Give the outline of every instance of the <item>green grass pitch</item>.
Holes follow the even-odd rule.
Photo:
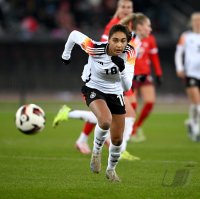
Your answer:
[[[172,198],[183,199],[193,199],[200,198],[200,143],[193,143],[187,137],[184,121],[187,117],[187,105],[157,105],[153,113],[145,123],[143,129],[147,137],[146,142],[134,144],[129,142],[128,151],[133,154],[140,157],[141,161],[120,161],[117,167],[117,173],[123,181],[120,183],[109,183],[105,177],[105,171],[107,163],[108,151],[106,147],[103,149],[102,172],[99,174],[93,174],[89,168],[90,156],[80,154],[74,147],[75,142],[84,123],[78,120],[71,120],[62,124],[55,129],[51,127],[52,120],[61,104],[57,103],[49,103],[35,102],[45,110],[47,119],[45,129],[41,132],[35,135],[30,136],[22,134],[16,129],[14,121],[14,116],[18,107],[16,103],[6,103],[0,102],[0,199],[32,199],[43,198],[87,199],[102,199],[107,198],[114,199],[118,198],[129,199],[168,199]],[[86,108],[83,104],[78,102],[70,104],[73,109]],[[90,137],[90,146],[92,147],[93,136]]]

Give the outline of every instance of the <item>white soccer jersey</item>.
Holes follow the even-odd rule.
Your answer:
[[[120,73],[117,66],[111,61],[111,56],[107,55],[106,50],[108,42],[96,42],[92,40],[85,35],[77,31],[73,31],[70,35],[67,42],[66,42],[64,51],[61,57],[66,60],[70,59],[72,50],[74,45],[76,44],[80,45],[85,52],[89,54],[88,63],[88,69],[90,70],[90,74],[85,77],[89,77],[86,81],[86,86],[91,87],[89,88],[94,88],[104,93],[111,94],[116,94],[118,95],[124,93],[122,92],[131,89],[134,71],[134,67],[136,56],[136,52],[132,46],[128,45],[120,57],[124,60],[125,64],[125,69]],[[88,75],[88,70],[86,70],[86,71]],[[82,77],[83,79],[83,74]]]
[[[176,51],[175,54],[175,58],[176,70],[179,71],[185,71],[186,76],[189,77],[194,77],[198,79],[200,79],[200,34],[195,33],[191,31],[189,31],[182,34],[177,45]],[[184,55],[184,61],[183,58],[183,53]]]

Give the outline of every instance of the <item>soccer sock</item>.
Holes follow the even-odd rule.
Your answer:
[[[136,132],[136,129],[141,126],[144,121],[149,115],[154,105],[154,103],[146,103],[143,107],[143,109],[142,109],[138,119],[136,121],[133,128],[132,134],[133,136]]]
[[[115,169],[115,168],[118,163],[120,157],[121,151],[121,145],[119,146],[113,145],[112,142],[110,143],[109,152],[108,163],[107,170],[111,170]]]
[[[83,132],[82,131],[77,141],[75,142],[78,143],[87,142],[88,140],[88,135],[87,135]]]
[[[126,117],[125,120],[125,126],[123,136],[122,148],[121,150],[122,152],[126,150],[128,140],[129,140],[131,135],[133,126],[134,124],[135,118],[131,117]]]
[[[132,107],[136,112],[137,108],[137,104],[138,103],[134,102],[132,103],[131,104]]]
[[[94,140],[93,144],[94,144],[93,148],[93,152],[96,153],[100,153],[103,147],[105,141],[107,137],[109,130],[108,128],[108,130],[104,130],[99,127],[98,123],[97,122],[94,132]]]
[[[86,122],[84,125],[83,130],[82,132],[86,135],[89,136],[94,128],[96,124],[97,123],[93,124],[95,123]]]
[[[78,119],[84,120],[84,121],[96,124],[97,122],[97,120],[94,114],[90,111],[77,110],[73,110],[69,112],[69,118]],[[94,124],[93,128],[95,126]]]
[[[200,121],[200,105],[192,104],[191,104],[189,108],[189,117],[191,125],[192,125],[194,135],[195,134],[199,134],[200,124],[199,125]]]
[[[197,122],[198,114],[198,105],[194,104],[191,104],[189,108],[189,117],[191,121],[192,119],[192,122],[196,123]]]

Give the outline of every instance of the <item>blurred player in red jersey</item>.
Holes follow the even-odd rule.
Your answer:
[[[106,26],[103,34],[101,38],[102,43],[103,41],[107,41],[108,39],[109,32],[113,25],[115,25],[119,23],[120,21],[121,20],[133,12],[133,1],[129,0],[119,0],[118,2],[118,6],[116,12],[113,17]]]
[[[151,74],[151,64],[153,65],[156,77],[156,82],[159,86],[162,82],[161,81],[162,71],[158,55],[158,50],[155,38],[152,34],[146,34],[148,30],[147,25],[146,28],[141,26],[136,33],[140,38],[140,40],[134,41],[138,38],[133,39],[132,45],[136,48],[137,43],[140,42],[138,53],[135,66],[133,85],[134,95],[132,90],[125,92],[125,96],[129,99],[129,101],[136,112],[137,106],[137,100],[138,92],[140,92],[142,98],[144,103],[142,110],[133,126],[132,137],[131,135],[131,140],[135,142],[140,142],[146,139],[140,128],[146,118],[147,118],[151,111],[155,102],[156,95],[155,94],[155,88]],[[124,18],[121,22],[127,24],[131,29],[130,25],[134,26],[134,14],[130,14],[130,15]],[[147,36],[141,36],[145,34]],[[129,22],[132,21],[132,24]]]
[[[145,140],[146,139],[141,129],[142,124],[152,111],[156,98],[155,88],[154,81],[151,75],[151,65],[153,65],[156,78],[155,80],[157,85],[160,86],[162,82],[162,71],[158,54],[158,50],[155,38],[152,34],[147,37],[148,38],[144,38],[141,40],[141,44],[135,66],[135,74],[134,72],[135,77],[133,81],[133,83],[134,95],[129,96],[129,100],[130,100],[135,111],[137,110],[137,103],[138,93],[139,91],[143,101],[143,106],[139,115],[138,116],[136,121],[133,127],[132,136],[131,140],[135,142],[140,142]],[[140,82],[140,77],[144,77],[145,78],[141,81]]]
[[[101,38],[101,42],[109,40],[108,39],[109,32],[113,25],[115,25],[119,23],[121,19],[122,19],[127,16],[133,12],[133,1],[129,0],[119,0],[118,3],[116,12],[113,17],[106,26],[103,34]],[[85,154],[89,154],[91,151],[87,143],[88,137],[91,133],[95,126],[95,124],[94,123],[86,122],[84,125],[84,126],[80,135],[80,136],[76,142],[76,147],[81,153]],[[132,114],[134,113],[129,113]]]

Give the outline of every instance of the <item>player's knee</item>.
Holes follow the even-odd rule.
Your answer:
[[[112,144],[116,146],[120,146],[122,143],[122,139],[120,138],[113,138],[112,140]]]
[[[103,114],[102,116],[98,118],[98,123],[101,128],[105,130],[108,130],[110,128],[112,120],[112,116],[107,116],[106,118]]]

